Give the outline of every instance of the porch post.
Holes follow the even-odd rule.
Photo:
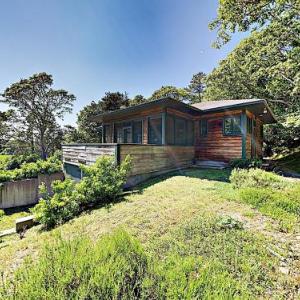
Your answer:
[[[162,114],[162,145],[165,145],[166,143],[166,112],[164,109],[164,112]]]
[[[244,110],[242,111],[241,120],[241,124],[242,142],[242,159],[246,159],[246,147],[247,129],[247,120],[246,111]]]
[[[102,137],[101,138],[101,142],[104,143],[104,125],[102,122],[102,129],[101,133]]]

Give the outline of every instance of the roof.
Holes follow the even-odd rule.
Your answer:
[[[230,100],[208,101],[193,104],[192,106],[197,108],[204,112],[222,111],[227,110],[231,110],[234,108],[246,108],[253,113],[258,116],[266,123],[276,123],[276,119],[272,111],[264,99],[239,99],[235,100]]]
[[[89,119],[92,121],[101,122],[105,122],[110,119],[115,119],[140,112],[146,109],[158,107],[171,107],[190,114],[195,115],[204,114],[209,112],[231,110],[235,108],[246,108],[253,113],[258,116],[262,119],[264,123],[275,123],[276,121],[275,117],[272,112],[267,103],[265,99],[249,99],[231,100],[209,101],[197,103],[190,105],[186,104],[182,102],[169,97],[163,98],[151,101],[134,106],[128,107],[113,111],[107,112],[94,116]]]
[[[118,110],[106,112],[102,114],[97,115],[90,118],[91,121],[101,122],[105,121],[105,119],[109,117],[110,119],[121,117],[125,115],[134,114],[149,108],[162,107],[171,107],[189,113],[193,115],[198,115],[202,113],[201,110],[196,107],[186,104],[182,102],[169,97],[164,97],[166,98],[163,98],[147,102],[137,105],[120,109]]]

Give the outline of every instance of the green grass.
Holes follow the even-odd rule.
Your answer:
[[[293,153],[286,156],[277,158],[275,161],[276,165],[278,166],[285,171],[300,173],[300,151],[299,149]]]
[[[269,222],[276,223],[276,219],[262,218],[262,214],[236,197],[237,191],[232,188],[229,182],[230,171],[190,169],[151,180],[139,187],[139,192],[128,195],[120,202],[110,206],[88,211],[77,218],[51,231],[44,231],[38,226],[27,231],[24,239],[20,240],[17,236],[6,238],[0,244],[0,268],[7,276],[23,263],[26,257],[39,264],[37,257],[42,257],[45,244],[56,245],[57,234],[70,241],[85,238],[91,240],[93,244],[104,236],[121,227],[134,236],[141,245],[152,264],[145,284],[149,286],[146,291],[165,295],[168,299],[181,299],[183,294],[192,296],[196,293],[205,298],[271,298],[276,295],[280,298],[292,294],[294,278],[290,275],[284,275],[279,272],[279,262],[268,249],[272,249],[288,259],[287,246],[288,238],[275,227],[266,228]],[[242,230],[235,229],[229,230],[219,227],[219,216],[230,216],[248,225]],[[299,232],[295,223],[294,231]],[[281,233],[280,239],[274,238]],[[94,252],[90,246],[88,251]]]
[[[0,216],[0,231],[1,231],[15,227],[15,223],[16,219],[29,215],[29,210],[26,208],[22,208],[18,209],[13,209],[5,210],[4,214],[1,218]]]

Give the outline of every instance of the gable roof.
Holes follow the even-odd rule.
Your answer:
[[[276,119],[272,111],[264,99],[240,99],[236,100],[230,100],[208,101],[193,104],[192,106],[197,108],[204,112],[209,112],[220,111],[231,110],[235,108],[245,108],[261,118],[264,123],[277,123]]]

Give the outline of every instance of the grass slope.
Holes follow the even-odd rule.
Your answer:
[[[200,274],[205,286],[211,284],[208,291],[212,291],[221,282],[227,290],[232,285],[234,292],[249,298],[259,296],[270,298],[276,294],[279,298],[294,295],[296,283],[293,274],[285,275],[279,271],[279,256],[288,258],[288,247],[285,233],[280,232],[276,222],[263,216],[248,205],[234,201],[226,200],[233,190],[228,182],[230,171],[225,171],[191,169],[186,171],[163,177],[150,181],[140,187],[140,192],[126,196],[124,200],[109,207],[96,209],[86,213],[68,223],[48,232],[40,231],[39,227],[33,228],[26,233],[26,238],[21,240],[16,236],[5,238],[0,245],[0,253],[1,269],[7,274],[11,272],[23,262],[25,257],[36,258],[47,243],[53,243],[57,238],[58,234],[69,241],[87,236],[92,242],[120,227],[124,228],[141,242],[146,252],[151,254],[162,262],[167,261],[166,282],[172,281],[173,276],[182,263],[193,275],[194,265],[195,260],[201,260]],[[230,216],[243,222],[246,230],[226,231],[218,230],[217,224],[219,216]],[[169,298],[176,299],[176,295],[172,295],[173,287],[170,291]],[[209,278],[217,278],[217,282],[208,282]],[[215,293],[206,297],[217,297]],[[175,283],[183,278],[175,278]],[[178,291],[178,299],[181,295],[182,291]],[[169,265],[174,267],[170,272]]]

